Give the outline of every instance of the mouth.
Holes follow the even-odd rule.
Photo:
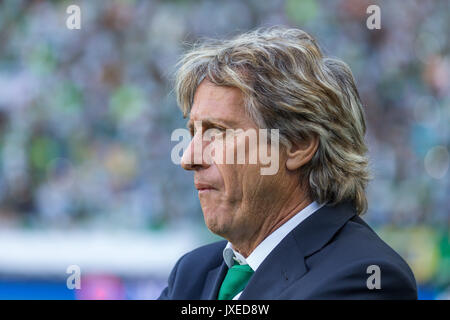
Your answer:
[[[195,186],[198,191],[199,194],[201,194],[209,192],[216,190],[216,189],[211,186],[212,185],[201,183],[195,183]]]
[[[198,189],[198,193],[201,194],[209,193],[210,192],[214,190],[215,189],[209,188],[205,188],[203,189]]]

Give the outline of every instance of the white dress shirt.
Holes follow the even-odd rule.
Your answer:
[[[324,204],[319,204],[314,201],[287,221],[262,241],[251,253],[246,259],[238,252],[233,249],[232,245],[229,241],[223,251],[223,257],[225,262],[229,268],[234,264],[233,260],[237,261],[239,264],[243,265],[248,264],[255,272],[261,264],[270,253],[285,237],[290,232],[303,221],[316,211],[320,209]],[[233,298],[233,300],[237,300],[242,293],[242,291]]]

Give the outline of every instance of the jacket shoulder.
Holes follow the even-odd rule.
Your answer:
[[[341,242],[345,245],[352,244],[351,246],[354,258],[363,259],[378,259],[388,261],[396,265],[413,277],[413,273],[404,259],[391,247],[383,240],[378,235],[361,217],[356,216],[348,222],[339,235]]]
[[[308,265],[315,274],[314,270],[321,274],[321,285],[317,285],[314,297],[321,299],[345,297],[346,290],[350,293],[347,297],[357,298],[393,299],[417,299],[416,281],[413,273],[404,259],[375,233],[360,217],[356,216],[351,219],[336,233],[331,241],[321,250],[307,260]],[[367,281],[375,267],[381,274],[381,290],[368,290]]]

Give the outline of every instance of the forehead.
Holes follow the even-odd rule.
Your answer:
[[[255,125],[245,112],[244,102],[241,91],[238,88],[222,86],[218,86],[212,83],[207,80],[203,80],[196,91],[192,108],[190,114],[190,122],[208,119],[214,119],[244,127],[253,126]]]

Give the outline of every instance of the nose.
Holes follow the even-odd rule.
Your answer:
[[[198,170],[202,168],[205,169],[211,165],[205,160],[209,160],[204,158],[203,151],[205,148],[207,142],[203,141],[201,133],[197,132],[194,136],[190,142],[188,147],[183,154],[181,161],[181,165],[183,169],[188,170]]]

